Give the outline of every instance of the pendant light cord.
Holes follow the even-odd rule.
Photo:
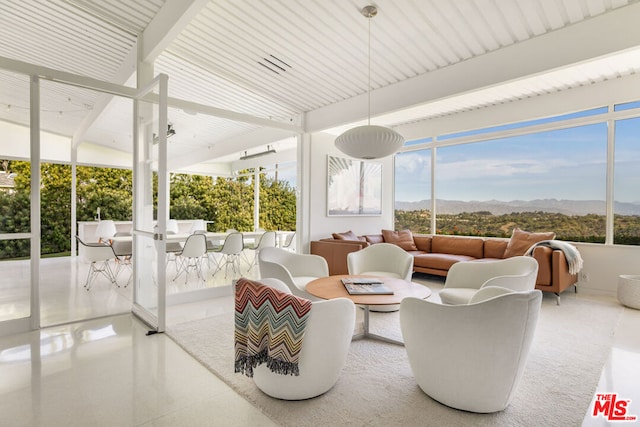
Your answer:
[[[371,21],[372,17],[368,17],[368,125],[370,125],[371,119]]]

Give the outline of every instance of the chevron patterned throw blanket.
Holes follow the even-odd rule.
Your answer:
[[[253,377],[253,368],[266,362],[269,369],[274,372],[285,375],[299,375],[298,361],[306,325],[312,306],[312,301],[289,294],[259,283],[242,278],[237,281],[235,299],[235,373],[244,373],[249,377]]]

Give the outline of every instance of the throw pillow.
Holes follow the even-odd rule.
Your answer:
[[[504,258],[507,258],[515,256],[522,256],[534,244],[544,240],[551,240],[555,238],[555,232],[535,233],[524,231],[516,227],[513,232],[505,251]]]
[[[417,249],[413,237],[411,230],[405,230],[398,231],[388,230],[382,230],[383,237],[385,242],[388,243],[394,244],[407,251],[416,251]]]
[[[343,240],[356,241],[360,240],[356,234],[353,231],[349,230],[349,231],[342,233],[334,233],[333,232],[332,237],[337,240]]]

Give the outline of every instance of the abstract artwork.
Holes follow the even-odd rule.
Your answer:
[[[361,215],[378,216],[382,214],[382,167],[381,163],[328,156],[327,216],[340,216]]]

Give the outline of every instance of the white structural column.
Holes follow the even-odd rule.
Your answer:
[[[30,274],[31,296],[30,301],[31,329],[39,329],[40,325],[40,295],[39,291],[41,234],[41,224],[40,177],[41,177],[40,168],[40,80],[38,76],[31,76],[30,83],[30,156],[31,188],[30,231],[31,235],[30,244]]]
[[[260,170],[258,166],[254,170],[254,216],[253,220],[254,224],[254,231],[258,231],[260,227],[259,215],[260,211]]]
[[[311,152],[311,140],[312,136],[306,133],[298,135],[297,183],[296,198],[296,242],[295,247],[298,252],[305,253],[309,253],[309,245],[302,248],[300,242],[310,242],[311,214],[311,200],[310,196],[311,186]]]
[[[77,242],[74,236],[78,235],[77,224],[77,157],[78,151],[77,146],[73,141],[70,147],[71,153],[71,213],[71,234],[70,238],[71,242],[71,257],[75,259],[77,250]]]
[[[436,214],[435,216],[436,208],[436,170],[437,164],[436,159],[437,153],[437,149],[434,145],[431,151],[430,166],[431,164],[431,197],[431,201],[430,230],[430,234],[436,234]],[[434,136],[433,140],[435,145],[436,138]]]
[[[615,185],[614,181],[615,167],[615,120],[611,119],[607,121],[607,164],[606,187],[606,221],[605,244],[614,244],[614,221]],[[609,112],[612,113],[614,109],[613,105],[609,105]]]

